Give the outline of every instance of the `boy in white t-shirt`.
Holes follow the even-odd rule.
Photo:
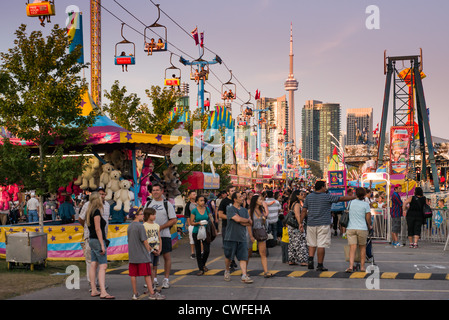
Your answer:
[[[148,238],[148,242],[150,249],[151,260],[152,268],[151,278],[154,285],[154,278],[157,273],[157,269],[159,258],[161,251],[161,243],[160,228],[159,224],[155,223],[156,217],[156,210],[153,208],[145,208],[144,211],[144,223],[143,225],[145,229]]]

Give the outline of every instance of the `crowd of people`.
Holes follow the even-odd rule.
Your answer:
[[[211,245],[210,235],[205,233],[213,225],[218,234],[222,235],[222,248],[225,259],[224,281],[231,281],[231,272],[240,266],[241,282],[247,284],[254,283],[248,272],[248,265],[253,253],[258,252],[265,279],[274,276],[269,272],[267,263],[268,249],[280,244],[282,253],[282,262],[289,265],[301,265],[310,270],[328,271],[324,264],[326,249],[330,247],[332,234],[347,238],[349,249],[349,265],[345,272],[353,272],[356,250],[360,250],[361,271],[365,271],[366,243],[372,229],[371,208],[385,206],[385,194],[372,195],[371,190],[363,188],[349,189],[346,196],[339,196],[329,193],[325,181],[317,181],[314,186],[280,190],[265,189],[260,191],[239,189],[231,185],[219,193],[197,194],[193,189],[186,194],[187,203],[177,212],[184,215],[189,236],[190,258],[195,259],[198,267],[197,275],[202,276],[208,271],[207,264]],[[144,277],[146,290],[151,300],[164,300],[161,290],[170,288],[170,281],[172,244],[170,228],[178,222],[175,206],[165,198],[163,186],[156,183],[151,186],[150,195],[143,207],[133,207],[127,215],[119,217],[118,224],[129,219],[128,234],[129,269],[132,289],[132,299],[139,299],[136,277]],[[102,187],[93,192],[86,192],[74,199],[68,195],[58,209],[58,215],[64,223],[79,222],[84,228],[84,240],[82,244],[91,296],[103,299],[115,299],[108,292],[106,282],[108,235],[108,224],[115,223],[112,217],[111,204],[105,200],[106,192]],[[402,201],[399,195],[401,185],[395,185],[391,198],[392,244],[394,248],[401,246],[398,236],[401,231],[401,217],[406,216],[410,248],[417,248],[423,221],[423,207],[427,202],[420,187],[416,187],[414,196]],[[36,221],[39,202],[33,193],[26,202],[27,215],[30,221]],[[343,212],[332,211],[332,204],[344,201],[350,220],[344,228],[338,224]],[[164,273],[160,289],[157,276],[160,259],[164,266]]]

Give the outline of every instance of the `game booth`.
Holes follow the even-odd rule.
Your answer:
[[[88,189],[95,189],[100,186],[104,187],[107,193],[106,200],[111,204],[111,218],[108,228],[108,237],[110,244],[107,250],[108,260],[128,260],[128,255],[126,215],[131,206],[139,206],[144,204],[148,195],[147,186],[153,181],[158,181],[165,186],[165,197],[174,203],[174,198],[180,194],[178,189],[181,184],[176,166],[169,161],[170,149],[177,144],[191,144],[180,137],[130,132],[117,124],[105,115],[97,117],[95,124],[88,129],[89,137],[85,144],[90,145],[93,153],[82,175],[74,178],[73,182],[68,186],[61,186],[54,198],[57,207],[57,202],[64,198],[64,194],[73,194],[77,195]],[[84,229],[79,223],[63,224],[57,221],[44,221],[44,231],[47,235],[47,260],[84,261],[82,246]],[[39,223],[22,223],[0,226],[0,258],[6,259],[7,236],[16,233],[34,233],[39,231]],[[95,105],[90,95],[86,92],[82,101],[83,115],[88,115]],[[161,175],[154,173],[153,157],[164,158],[165,169]],[[16,144],[34,146],[29,142],[23,141],[12,137],[11,142]],[[175,225],[172,231],[172,244],[176,245],[178,238]],[[120,199],[113,198],[119,190]]]

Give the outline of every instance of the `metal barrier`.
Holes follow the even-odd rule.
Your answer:
[[[447,240],[449,229],[449,209],[444,209],[432,208],[432,219],[428,219],[423,225],[421,230],[421,234],[420,241],[428,241],[432,243],[440,243],[444,244]],[[402,217],[402,221],[400,238],[401,242],[406,243],[408,242],[407,224],[406,217]]]
[[[424,225],[423,223],[421,234],[420,241],[427,241],[433,243],[440,243],[445,244],[448,238],[449,230],[449,209],[444,209],[432,208],[433,216],[432,214],[432,219],[428,219]],[[373,230],[373,239],[391,241],[391,217],[389,212],[386,208],[380,209],[371,208],[371,215]],[[408,243],[408,231],[406,217],[401,217],[401,232],[399,235],[399,239],[401,243]]]

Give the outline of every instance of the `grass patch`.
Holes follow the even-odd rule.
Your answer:
[[[86,277],[86,265],[84,261],[47,261],[47,267],[43,267],[35,266],[34,272],[23,268],[15,268],[11,270],[7,270],[7,262],[4,260],[0,260],[0,300],[8,299],[17,296],[54,286],[64,285],[67,275],[51,275],[57,273],[65,273],[68,266],[73,265],[78,266],[80,270],[80,278]],[[126,261],[112,261],[108,263],[108,268],[117,268],[124,264],[129,263]]]

